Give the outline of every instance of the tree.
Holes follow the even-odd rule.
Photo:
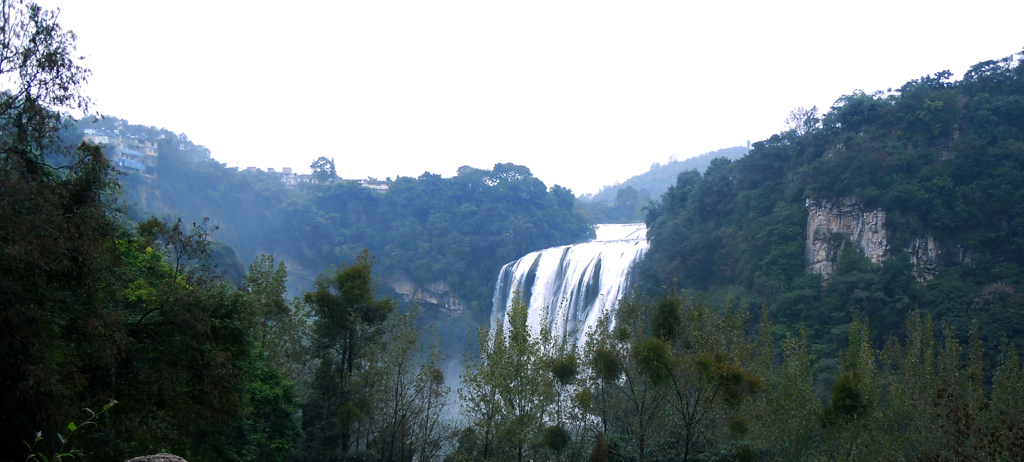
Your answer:
[[[300,396],[305,397],[312,371],[309,366],[308,353],[310,323],[308,306],[297,299],[291,302],[285,300],[287,277],[285,262],[277,262],[276,267],[274,257],[266,254],[259,256],[249,267],[243,281],[243,287],[249,296],[253,305],[254,334],[260,350],[270,364],[283,373],[287,379],[298,387]]]
[[[22,458],[24,454],[8,453],[22,447],[19,441],[40,430],[51,431],[81,407],[85,383],[79,379],[83,364],[90,363],[99,368],[108,368],[115,365],[123,350],[123,333],[116,307],[104,303],[120,285],[112,283],[117,274],[109,271],[119,266],[119,257],[114,243],[122,231],[108,215],[108,209],[102,198],[109,192],[112,170],[98,148],[82,147],[71,165],[59,174],[44,164],[35,164],[33,159],[21,159],[4,150],[0,155],[0,304],[0,377],[7,390],[0,400],[0,449],[0,459]]]
[[[26,4],[20,0],[9,0],[0,3],[0,73],[9,85],[0,93],[0,123],[4,131],[4,156],[18,156],[39,166],[42,162],[42,152],[36,150],[45,146],[53,148],[52,139],[62,122],[62,110],[75,109],[88,109],[89,99],[81,94],[81,89],[91,72],[75,62],[76,38],[73,32],[63,30],[57,22],[57,12],[45,10],[33,2]]]
[[[552,379],[542,351],[540,339],[531,334],[527,321],[528,309],[521,299],[515,299],[507,317],[507,335],[505,322],[498,322],[492,333],[482,328],[479,338],[479,356],[463,365],[466,371],[463,377],[464,387],[458,391],[463,404],[463,413],[472,425],[463,433],[475,435],[474,453],[468,455],[479,460],[533,460],[542,441],[545,424],[551,417],[552,406],[555,402]]]
[[[375,366],[368,370],[361,380],[369,391],[373,411],[366,417],[369,436],[367,445],[382,461],[437,460],[453,433],[450,426],[441,418],[448,404],[448,391],[440,365],[441,355],[438,343],[434,342],[425,348],[416,327],[417,307],[412,312],[391,318],[384,328],[384,343],[387,347],[374,350],[371,361]]]
[[[799,107],[791,111],[785,122],[787,128],[794,131],[799,135],[803,135],[819,127],[821,122],[818,116],[818,110],[816,106],[809,109]]]
[[[593,331],[589,336],[584,350],[590,366],[586,378],[584,409],[599,420],[598,435],[599,445],[605,447],[597,451],[612,454],[624,459],[646,460],[650,457],[652,449],[662,437],[665,429],[661,424],[662,412],[665,405],[662,395],[656,393],[648,375],[640,373],[637,367],[636,356],[629,354],[634,333],[642,331],[644,323],[642,315],[635,315],[638,307],[632,299],[625,299],[620,302],[618,314],[604,314]]]
[[[646,460],[665,458],[676,460],[692,460],[714,454],[724,448],[741,446],[750,424],[745,405],[760,394],[764,381],[753,372],[756,360],[752,353],[755,343],[745,335],[746,317],[727,306],[721,311],[699,299],[689,300],[675,294],[668,294],[655,304],[640,295],[621,300],[613,328],[608,320],[603,321],[588,341],[587,350],[592,366],[588,388],[595,390],[597,405],[591,408],[595,418],[601,419],[600,430],[608,437],[608,452],[627,459]]]
[[[0,94],[0,307],[0,380],[6,389],[0,401],[0,460],[23,459],[22,442],[39,430],[51,432],[79,409],[84,383],[73,380],[78,364],[91,356],[95,364],[111,365],[119,348],[87,351],[76,347],[74,338],[104,332],[111,327],[110,311],[101,302],[108,294],[103,269],[117,260],[110,248],[120,230],[109,215],[106,199],[114,189],[113,170],[98,148],[61,146],[56,132],[62,121],[62,110],[86,108],[89,101],[79,93],[89,73],[75,62],[75,34],[60,29],[55,12],[18,1],[0,2],[0,78],[6,83]],[[47,162],[48,155],[57,158],[59,167]]]
[[[767,453],[772,455],[774,460],[799,460],[801,456],[807,453],[820,433],[821,403],[814,393],[814,384],[806,336],[798,336],[788,335],[783,344],[783,358],[781,366],[771,368],[775,373],[767,381],[761,407],[765,412],[757,421],[754,432]]]
[[[336,179],[337,179],[337,172],[333,158],[331,159],[321,156],[310,165],[311,171],[311,175],[321,184],[326,184]]]
[[[313,316],[312,339],[313,357],[320,362],[313,377],[310,396],[303,409],[303,428],[307,433],[306,449],[311,457],[323,457],[327,454],[344,454],[364,449],[369,435],[366,430],[364,418],[373,412],[373,404],[365,388],[360,387],[359,374],[369,369],[372,349],[379,344],[383,334],[382,326],[393,310],[394,302],[389,299],[378,299],[372,272],[373,260],[368,251],[363,251],[353,264],[320,275],[314,283],[313,290],[304,294],[303,300],[309,305]]]
[[[878,417],[878,384],[876,380],[876,351],[871,345],[868,323],[855,314],[849,326],[848,347],[840,356],[840,373],[832,388],[828,405],[824,410],[824,420],[826,428],[826,440],[830,443],[827,449],[835,458],[851,457],[855,454],[862,454],[873,446],[876,428],[871,425]]]
[[[280,432],[294,436],[289,409],[295,407],[294,398],[278,372],[266,364],[254,347],[250,301],[232,285],[224,283],[216,274],[209,261],[211,234],[200,224],[194,224],[187,230],[178,223],[172,226],[161,225],[156,239],[121,244],[123,264],[109,268],[116,276],[117,297],[111,300],[119,319],[118,333],[126,338],[114,366],[91,379],[88,392],[122,397],[122,412],[95,445],[97,457],[116,458],[133,447],[153,448],[160,446],[193,458],[245,459],[244,452],[250,449],[260,452],[249,457],[269,456],[270,450],[255,450],[256,439]],[[263,415],[262,428],[238,428],[248,412]]]

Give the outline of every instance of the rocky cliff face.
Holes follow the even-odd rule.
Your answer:
[[[846,198],[836,202],[825,200],[807,200],[806,205],[808,212],[807,236],[805,253],[809,271],[816,274],[827,275],[833,272],[841,248],[847,241],[852,243],[874,263],[881,263],[887,255],[889,250],[885,228],[885,212],[881,210],[866,210],[853,198]]]
[[[417,284],[405,274],[395,274],[387,276],[384,282],[401,295],[408,301],[418,301],[423,305],[432,305],[439,309],[453,314],[461,312],[464,308],[464,303],[453,295],[447,284],[443,282],[437,282],[426,284]]]
[[[937,270],[939,254],[937,245],[933,237],[929,236],[927,237],[914,239],[910,244],[907,249],[914,267],[913,274],[919,280],[930,279],[935,276]]]
[[[886,214],[882,209],[866,210],[852,196],[836,202],[825,200],[807,200],[808,221],[805,253],[809,272],[822,275],[826,277],[834,271],[841,248],[848,242],[852,243],[872,262],[878,264],[891,255],[885,227]],[[914,268],[912,273],[920,282],[934,277],[940,264],[966,264],[971,262],[970,256],[962,246],[950,245],[941,246],[931,235],[912,239],[906,249]]]

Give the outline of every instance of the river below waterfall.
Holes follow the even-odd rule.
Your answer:
[[[533,334],[538,334],[542,325],[549,326],[556,338],[572,338],[579,344],[584,343],[586,331],[594,326],[603,312],[615,309],[619,300],[625,295],[631,285],[630,276],[632,266],[643,257],[648,248],[645,224],[601,224],[596,227],[596,239],[583,243],[546,249],[530,253],[516,261],[504,265],[496,283],[491,323],[505,322],[505,311],[511,307],[516,296],[522,297],[529,309],[528,323]]]

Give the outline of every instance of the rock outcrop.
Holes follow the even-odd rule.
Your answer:
[[[872,262],[878,264],[891,255],[885,227],[886,215],[882,209],[867,210],[851,196],[836,202],[826,200],[807,200],[808,220],[805,255],[809,272],[822,275],[826,278],[834,271],[842,245],[852,243]],[[972,258],[963,246],[941,245],[931,235],[912,239],[905,249],[913,266],[913,274],[917,280],[922,281],[935,277],[939,266],[943,264],[969,264]]]
[[[437,282],[425,284],[418,284],[406,275],[401,273],[389,275],[384,281],[387,285],[404,297],[406,301],[418,301],[422,304],[433,306],[441,310],[454,314],[461,312],[464,307],[464,303],[452,294],[450,287],[445,282]]]
[[[889,247],[886,236],[885,223],[885,212],[879,209],[866,211],[854,198],[844,198],[837,203],[827,200],[807,200],[806,205],[808,212],[807,236],[805,253],[809,272],[826,276],[833,272],[841,248],[847,242],[853,243],[872,263],[880,263],[888,256]]]
[[[162,453],[153,455],[136,457],[131,459],[125,462],[187,462],[186,460],[178,456],[172,454]]]
[[[910,244],[907,249],[909,255],[914,268],[913,273],[916,279],[921,280],[932,279],[937,273],[939,254],[938,247],[934,239],[930,236],[927,237],[914,239]]]

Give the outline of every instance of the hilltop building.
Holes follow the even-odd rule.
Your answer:
[[[119,169],[127,173],[147,173],[147,169],[151,170],[157,167],[159,155],[157,145],[151,141],[129,136],[122,136],[116,131],[110,131],[102,129],[84,129],[83,141],[98,145],[107,147],[106,153],[111,162]]]
[[[281,175],[281,181],[288,187],[294,187],[301,183],[318,183],[319,181],[316,177],[310,174],[296,174],[291,167],[283,167],[279,173],[270,167],[267,173],[275,173]],[[382,193],[389,190],[389,181],[379,181],[373,178],[366,179],[339,179],[334,181],[354,182],[373,190]]]
[[[383,181],[373,180],[368,179],[366,180],[344,180],[347,181],[358,181],[363,186],[382,193],[389,190],[389,185],[387,181]]]

